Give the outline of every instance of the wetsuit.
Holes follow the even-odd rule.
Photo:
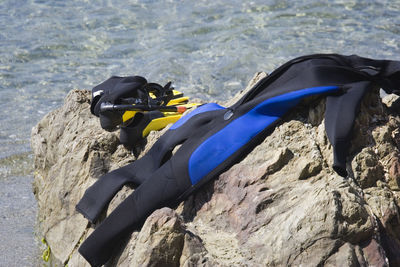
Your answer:
[[[400,63],[394,61],[374,60],[353,56],[344,56],[332,54],[306,56],[291,60],[257,83],[253,88],[231,107],[225,108],[216,104],[207,104],[198,108],[175,123],[153,146],[146,155],[133,163],[104,175],[92,186],[88,188],[76,209],[92,222],[96,221],[102,211],[125,183],[138,186],[96,229],[82,244],[78,251],[94,266],[103,265],[112,255],[114,250],[123,239],[141,226],[144,221],[155,209],[176,204],[209,180],[216,177],[239,161],[267,136],[279,122],[282,117],[306,97],[314,95],[327,95],[325,122],[328,137],[333,146],[334,156],[334,169],[342,176],[346,175],[346,158],[352,127],[358,107],[363,96],[369,89],[380,85],[387,93],[396,92],[400,87]],[[173,155],[172,152],[177,145],[181,145]]]

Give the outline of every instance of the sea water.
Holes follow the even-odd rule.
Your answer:
[[[177,89],[192,97],[200,97],[207,101],[227,99],[243,88],[257,71],[269,72],[281,64],[295,57],[312,53],[333,53],[350,54],[383,59],[400,59],[400,0],[360,1],[329,0],[321,1],[304,0],[298,1],[270,0],[245,1],[241,0],[186,1],[160,0],[135,1],[117,0],[113,1],[65,0],[0,0],[0,266],[38,266],[38,244],[35,229],[36,203],[30,186],[33,179],[33,158],[30,146],[30,130],[48,112],[62,105],[63,99],[71,89],[90,89],[112,75],[142,75],[152,82],[165,83],[171,80]]]

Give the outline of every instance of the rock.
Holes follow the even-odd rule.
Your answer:
[[[172,210],[167,208],[163,208],[154,212],[146,221],[139,234],[137,240],[140,244],[140,246],[136,246],[133,252],[133,257],[129,265],[132,266],[179,266],[180,259],[184,244],[185,229],[181,218]]]
[[[389,263],[384,250],[381,245],[377,240],[373,239],[371,239],[363,249],[363,252],[364,256],[367,260],[368,266],[387,266],[390,264]]]
[[[394,94],[389,94],[385,96],[384,96],[382,100],[383,103],[389,108],[391,108],[399,104],[398,103],[400,97],[398,95]]]
[[[328,267],[333,266],[331,267],[342,266],[367,266],[367,264],[362,255],[362,249],[358,246],[353,246],[352,244],[346,243],[344,245],[339,248],[337,252],[332,255],[325,261],[324,266]]]
[[[400,265],[399,177],[400,119],[389,107],[381,103],[378,90],[365,96],[355,126],[348,161],[349,177],[345,178],[338,176],[331,167],[333,161],[332,148],[327,139],[324,128],[325,101],[309,101],[284,118],[271,134],[242,160],[173,209],[165,208],[155,211],[147,219],[142,228],[128,237],[108,266],[323,266],[395,266]],[[118,133],[109,133],[101,129],[97,118],[91,115],[89,109],[90,92],[74,90],[69,93],[62,107],[44,117],[32,131],[32,146],[35,156],[35,174],[34,191],[39,204],[39,236],[46,239],[55,262],[72,266],[89,266],[77,251],[80,243],[95,229],[74,209],[84,191],[104,173],[133,161],[135,157],[119,145]],[[125,186],[111,202],[103,217],[107,215],[134,190]],[[147,151],[164,131],[151,133],[140,157]],[[249,85],[267,74],[258,73]],[[246,93],[247,89],[236,96],[236,100]]]
[[[390,161],[388,165],[389,169],[388,170],[388,183],[391,189],[394,190],[399,191],[400,189],[400,159],[398,156],[394,156]]]
[[[378,157],[372,149],[368,147],[363,149],[360,153],[356,155],[352,163],[353,170],[355,179],[356,179],[362,188],[366,188],[376,186],[377,179],[382,179],[384,176],[384,172],[383,167],[380,163]]]

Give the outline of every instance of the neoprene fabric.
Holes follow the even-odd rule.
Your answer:
[[[114,104],[119,104],[122,98],[142,98],[147,97],[146,92],[143,91],[143,87],[147,84],[147,80],[140,76],[135,76],[123,77],[113,76],[104,82],[94,87],[92,91],[92,95],[91,112],[100,118],[100,123],[103,129],[110,131],[115,130],[116,125],[122,124],[122,116],[123,112],[117,112],[113,111],[101,112],[100,109],[100,105],[105,102],[110,102]]]
[[[369,89],[381,86],[387,93],[399,93],[400,83],[400,61],[375,60],[353,56],[345,56],[334,54],[319,54],[297,58],[288,62],[260,81],[244,96],[228,109],[215,104],[207,104],[198,108],[175,123],[153,146],[145,156],[129,165],[111,172],[99,178],[86,192],[77,206],[77,210],[92,222],[96,221],[101,213],[124,184],[130,184],[137,187],[134,192],[117,207],[95,230],[82,244],[79,251],[92,266],[100,266],[108,261],[122,240],[142,225],[144,221],[155,209],[176,204],[208,181],[214,178],[240,160],[246,155],[269,134],[284,116],[304,98],[314,95],[327,95],[325,120],[327,135],[333,146],[334,156],[334,168],[339,175],[346,176],[346,160],[353,124],[362,98]],[[177,145],[181,145],[173,155],[173,150]]]

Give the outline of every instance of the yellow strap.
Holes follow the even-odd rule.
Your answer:
[[[132,118],[136,115],[137,111],[125,111],[122,117],[123,121],[124,122],[125,122]]]
[[[179,91],[175,90],[173,90],[173,94],[174,96],[178,95],[182,95],[183,97],[183,93]]]
[[[179,115],[173,115],[155,119],[150,122],[143,131],[142,134],[143,137],[146,137],[150,132],[151,131],[157,131],[162,129],[166,127],[168,124],[176,122],[182,116],[181,114]]]
[[[167,106],[174,105],[178,105],[182,103],[187,103],[189,101],[189,97],[182,97],[174,99],[173,99],[168,102]]]
[[[199,103],[188,103],[186,104],[180,105],[178,106],[183,106],[187,108],[191,108],[196,107],[203,104]]]
[[[174,96],[178,95],[182,95],[183,97],[183,93],[179,91],[175,90],[173,90],[173,94]],[[152,97],[154,100],[156,98],[155,94],[151,92],[149,93],[150,97]]]
[[[186,103],[189,101],[189,97],[178,97],[180,98],[176,98],[169,101],[167,105],[178,105],[181,103]],[[125,111],[122,118],[123,120],[123,122],[125,122],[129,120],[135,116],[138,111]],[[177,114],[179,113],[173,112],[165,112],[164,115],[168,116]],[[176,95],[184,94],[182,92],[175,90],[173,90],[173,94]],[[150,91],[150,97],[155,98],[157,97],[152,93]]]
[[[126,122],[135,116],[138,111],[125,111],[122,117],[124,123]],[[198,103],[186,103],[188,104],[183,104],[178,106],[183,106],[187,108],[192,108],[197,106],[201,104]],[[164,112],[162,113],[166,116],[170,116],[179,114],[181,113],[173,112]],[[170,105],[171,105],[172,100],[167,104]],[[187,98],[188,99],[187,97],[183,97],[183,98]]]

